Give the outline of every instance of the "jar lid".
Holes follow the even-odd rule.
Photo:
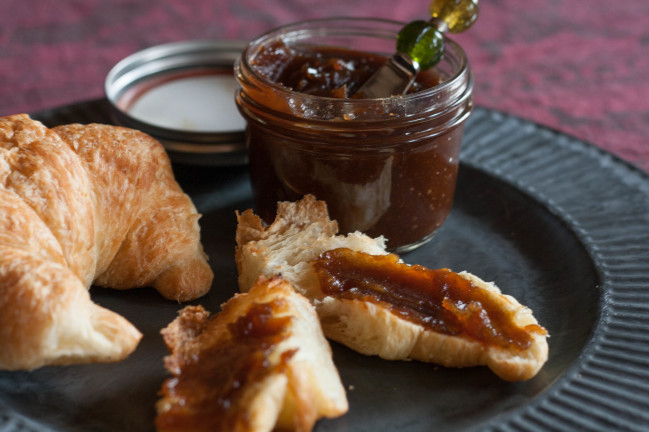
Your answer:
[[[144,131],[159,140],[164,145],[172,161],[186,164],[219,166],[245,164],[247,160],[245,145],[245,121],[236,108],[234,94],[237,85],[233,73],[233,65],[247,44],[242,41],[224,41],[198,40],[171,43],[155,46],[135,53],[118,62],[108,74],[105,83],[105,92],[111,107],[111,117],[116,124]]]

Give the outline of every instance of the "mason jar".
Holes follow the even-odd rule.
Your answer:
[[[403,95],[372,99],[339,98],[305,93],[288,88],[261,71],[264,66],[290,67],[291,58],[276,47],[300,51],[354,53],[359,56],[382,56],[386,59],[394,53],[396,36],[404,24],[389,20],[345,18],[301,22],[273,30],[250,42],[235,64],[235,75],[240,87],[236,94],[237,105],[247,123],[246,138],[255,210],[268,224],[274,220],[278,201],[297,201],[308,193],[326,202],[331,218],[337,220],[341,234],[359,230],[372,237],[385,236],[389,250],[401,253],[411,250],[429,241],[445,220],[451,210],[458,169],[463,126],[471,111],[473,78],[465,53],[457,43],[446,37],[444,58],[434,69],[419,74],[420,89]]]

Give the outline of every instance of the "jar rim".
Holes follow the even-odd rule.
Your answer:
[[[446,49],[441,62],[448,61],[450,56],[456,63],[453,68],[453,74],[444,77],[444,81],[433,87],[428,88],[409,94],[379,98],[347,99],[306,94],[291,89],[271,80],[259,73],[251,63],[250,54],[256,54],[266,44],[276,40],[292,41],[308,39],[309,35],[306,30],[320,29],[315,35],[320,36],[337,35],[336,30],[352,30],[350,24],[365,25],[349,35],[360,35],[357,31],[364,30],[375,33],[364,35],[373,37],[394,39],[396,53],[396,35],[405,23],[394,20],[378,18],[337,17],[306,20],[285,25],[269,31],[252,40],[248,43],[235,63],[235,75],[240,80],[240,70],[244,69],[249,76],[259,83],[269,87],[274,92],[296,98],[303,98],[313,101],[344,106],[349,104],[357,108],[383,102],[415,103],[423,99],[430,99],[436,95],[454,90],[454,87],[472,86],[472,78],[468,60],[466,54],[460,45],[444,34]]]

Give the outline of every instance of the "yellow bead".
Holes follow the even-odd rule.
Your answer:
[[[444,22],[448,27],[448,31],[452,33],[459,33],[464,31],[470,27],[477,19],[479,11],[478,4],[478,0],[432,0],[430,6],[430,13],[433,19],[438,19]]]

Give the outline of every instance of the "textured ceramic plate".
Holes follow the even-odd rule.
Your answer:
[[[416,362],[390,362],[357,354],[333,343],[334,358],[348,392],[351,412],[339,419],[318,422],[316,431],[545,430],[639,430],[649,425],[649,177],[588,144],[525,121],[478,108],[467,125],[457,196],[450,217],[431,243],[403,257],[407,262],[469,271],[497,284],[532,309],[551,335],[549,360],[536,378],[524,383],[504,383],[484,368],[454,370]],[[0,431],[114,431],[152,431],[154,406],[161,383],[167,377],[161,362],[166,352],[159,333],[182,306],[164,300],[150,289],[122,292],[92,288],[93,300],[126,316],[145,334],[140,346],[130,358],[119,364],[45,368],[32,372],[0,372]],[[202,213],[203,242],[217,278],[211,293],[197,302],[213,311],[236,291],[236,274],[234,259],[235,210],[252,206],[245,167],[203,169],[176,165],[176,176]],[[105,101],[93,101],[35,115],[49,125],[72,122],[108,121]]]

